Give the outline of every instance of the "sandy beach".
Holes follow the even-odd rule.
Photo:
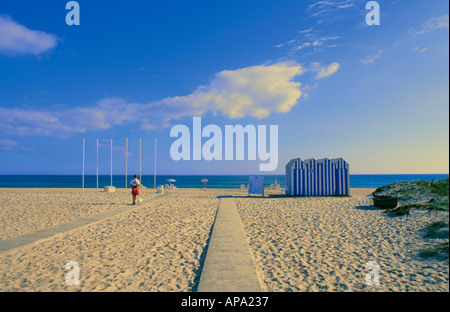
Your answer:
[[[145,202],[128,212],[76,229],[0,254],[0,291],[188,291],[195,285],[198,274],[200,257],[205,247],[219,202],[215,196],[203,196],[184,191],[154,201],[148,206],[145,201],[156,195],[153,190],[140,191]],[[22,199],[14,205],[5,206],[3,198],[12,192],[8,190],[2,190],[1,200],[3,213],[9,217],[9,228],[14,229],[14,233],[23,233],[34,230],[42,218],[47,225],[51,222],[61,222],[73,212],[77,215],[95,214],[97,206],[108,209],[104,206],[127,205],[131,203],[130,190],[119,190],[112,194],[94,190],[27,190],[20,190]],[[70,286],[65,283],[65,277],[68,273],[64,266],[70,261],[77,261],[80,267],[80,286]],[[47,206],[46,210],[54,210],[50,217],[35,211],[36,206]],[[77,202],[70,202],[66,197],[66,193],[77,198]],[[10,237],[9,233],[2,228],[2,237]],[[21,223],[22,218],[31,229],[24,228]],[[28,206],[28,199],[34,199],[34,206]],[[37,194],[42,194],[43,199],[39,200]],[[103,201],[104,205],[95,205]]]
[[[431,243],[423,238],[423,228],[432,221],[448,218],[448,212],[413,210],[409,216],[391,217],[372,205],[371,194],[374,189],[352,189],[350,198],[315,197],[299,198],[238,199],[238,207],[254,258],[255,266],[266,291],[435,291],[448,291],[448,261],[438,261],[434,259],[423,260],[414,255],[420,250]],[[365,265],[370,261],[376,261],[380,267],[380,285],[366,285],[365,277],[369,272]]]
[[[196,291],[208,242],[221,197],[233,195],[253,260],[263,291],[301,292],[312,291],[449,291],[448,261],[436,258],[420,258],[416,253],[432,243],[424,237],[423,230],[430,222],[448,218],[448,212],[413,209],[409,215],[393,217],[374,207],[369,196],[374,189],[351,189],[351,197],[248,197],[245,191],[234,189],[173,189],[161,196],[150,189],[142,190],[143,203],[123,213],[0,253],[0,291]],[[114,193],[106,193],[101,190],[89,189],[0,189],[0,239],[4,240],[107,211],[118,206],[131,205],[130,190],[119,189]],[[77,261],[80,267],[80,286],[66,285],[65,278],[67,272],[65,266],[68,261]],[[365,266],[371,260],[380,265],[380,285],[366,285],[365,277],[370,272]]]

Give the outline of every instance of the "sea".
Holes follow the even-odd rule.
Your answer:
[[[204,184],[200,181],[205,178],[209,180],[206,184],[206,188],[224,188],[226,189],[239,188],[242,184],[247,185],[249,181],[249,175],[161,175],[156,176],[156,185],[172,184],[179,188],[203,188]],[[82,188],[83,183],[81,175],[0,175],[0,188]],[[449,174],[355,174],[350,176],[350,188],[377,188],[384,185],[401,182],[424,181],[435,181],[448,178]],[[84,188],[103,188],[111,185],[111,175],[99,175],[98,180],[98,186],[96,175],[85,175],[84,180]],[[264,175],[264,186],[268,187],[272,184],[280,184],[280,187],[285,187],[285,175]],[[112,175],[112,185],[118,188],[124,188],[134,178],[131,175],[125,178],[125,175]],[[140,178],[142,184],[149,188],[154,187],[154,175],[142,175]],[[176,182],[169,182],[172,178]]]

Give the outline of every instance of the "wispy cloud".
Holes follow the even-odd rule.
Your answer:
[[[303,34],[311,32],[313,29],[311,28],[310,28],[303,30],[299,31],[299,34]]]
[[[309,92],[313,90],[318,88],[318,83],[313,84],[315,85],[303,84],[302,84],[300,88],[303,93],[302,95],[304,98],[308,98],[309,96]]]
[[[378,53],[370,56],[365,59],[359,61],[361,62],[365,65],[375,62],[375,60],[376,60],[381,57],[383,51],[381,50],[379,50]]]
[[[420,53],[423,53],[431,49],[429,48],[419,48],[418,46],[414,46],[416,47],[412,48],[413,51],[416,51]]]
[[[320,49],[338,46],[342,44],[338,44],[334,43],[338,40],[344,37],[335,35],[328,36],[324,36],[319,33],[314,32],[312,28],[308,28],[310,29],[299,31],[297,37],[284,43],[279,44],[273,47],[287,49],[289,54],[294,54],[299,51],[307,49],[308,50],[319,51]]]
[[[440,29],[449,29],[449,16],[448,14],[440,17],[435,17],[431,18],[422,25],[416,32],[417,35],[421,35],[427,33]]]
[[[355,6],[356,0],[345,0],[343,1],[318,1],[310,5],[307,9],[310,18],[319,16],[324,15],[332,14],[336,13],[336,11],[353,7]]]
[[[314,77],[317,79],[322,79],[330,76],[334,74],[339,70],[340,66],[337,62],[334,62],[327,66],[324,66],[317,62],[313,62],[315,63],[312,63],[309,69],[310,71],[317,72],[316,76]]]
[[[18,144],[17,142],[5,139],[0,139],[0,150],[3,151],[9,151],[14,149]]]
[[[90,107],[78,107],[69,109],[53,110],[35,110],[16,108],[0,108],[0,132],[9,135],[27,136],[32,135],[45,136],[49,135],[54,136],[64,137],[71,133],[82,133],[90,130],[107,129],[114,125],[119,125],[136,118],[128,116],[131,107],[122,107],[118,106],[111,110],[101,101],[96,106]]]
[[[36,150],[27,146],[20,145],[18,142],[6,139],[0,139],[0,151],[8,152],[13,151],[33,152]]]
[[[202,115],[209,112],[215,115],[222,115],[231,118],[240,118],[250,116],[258,118],[265,118],[274,112],[281,113],[289,112],[298,102],[303,93],[300,89],[301,83],[292,80],[306,71],[301,66],[293,63],[278,63],[270,65],[258,65],[235,70],[227,70],[217,73],[208,85],[199,87],[189,95],[164,98],[160,101],[147,103],[135,103],[119,98],[106,98],[89,107],[62,108],[51,110],[35,110],[16,108],[0,108],[0,133],[23,136],[40,135],[66,137],[74,133],[109,129],[116,126],[123,126],[133,124],[138,128],[145,130],[151,130],[170,126],[173,121],[186,116]]]
[[[0,53],[11,56],[28,54],[37,55],[41,54],[54,48],[57,44],[58,40],[57,36],[38,30],[32,30],[16,22],[9,17],[4,15],[0,15]]]

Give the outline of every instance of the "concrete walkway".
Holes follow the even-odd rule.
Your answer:
[[[127,205],[119,206],[113,209],[92,216],[84,217],[68,223],[56,225],[33,232],[19,236],[4,240],[0,240],[0,253],[16,248],[32,243],[38,240],[50,237],[57,234],[61,233],[83,226],[106,219],[127,211],[141,207],[146,204],[157,199],[170,195],[171,194],[162,194],[144,201],[143,205]]]
[[[261,290],[249,249],[242,226],[239,214],[235,204],[234,198],[222,198],[220,203],[208,248],[197,291],[202,292],[260,292]]]

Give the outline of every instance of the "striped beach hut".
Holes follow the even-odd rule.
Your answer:
[[[286,195],[292,196],[296,195],[303,196],[322,196],[345,195],[350,195],[349,165],[342,158],[332,159],[325,158],[321,159],[309,159],[303,160],[298,158],[290,160],[286,166]]]

